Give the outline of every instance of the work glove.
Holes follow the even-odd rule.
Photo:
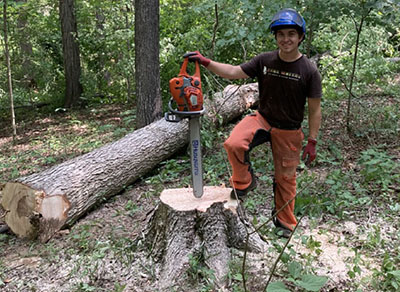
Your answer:
[[[185,53],[184,58],[188,57],[191,62],[197,61],[205,67],[206,67],[210,64],[211,60],[205,57],[198,51],[194,51],[194,52]]]
[[[303,151],[302,159],[305,160],[306,160],[306,165],[308,165],[313,161],[315,160],[316,156],[316,148],[317,140],[310,138],[308,138],[308,142],[306,146]],[[307,161],[306,159],[307,157]]]

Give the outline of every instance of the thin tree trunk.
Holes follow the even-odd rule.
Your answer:
[[[133,104],[134,100],[134,83],[132,83],[132,81],[135,77],[135,66],[130,64],[126,69],[125,73],[126,85],[126,102],[129,104]],[[125,25],[126,29],[131,29],[134,24],[130,19],[129,17],[133,10],[134,12],[134,6],[133,8],[132,3],[125,5]],[[133,42],[134,41],[129,38],[127,38],[126,43],[126,47],[128,51],[128,57],[130,58],[131,54],[133,51]]]
[[[8,43],[7,20],[7,0],[4,0],[3,5],[3,14],[4,34],[5,52],[7,71],[8,87],[9,91],[10,105],[11,115],[11,119],[13,135],[13,139],[14,145],[16,142],[16,124],[15,120],[14,103],[13,93],[12,80],[11,69],[10,56]]]
[[[350,124],[351,104],[353,93],[352,94],[353,83],[355,76],[356,66],[358,54],[360,36],[363,26],[365,20],[369,13],[370,13],[371,9],[364,15],[362,15],[360,23],[358,27],[357,26],[355,22],[357,33],[355,48],[355,52],[354,54],[352,72],[350,78],[349,92],[348,101],[347,111],[346,122],[346,127],[348,134],[351,131]]]
[[[131,65],[127,68],[126,75],[127,96],[127,103],[132,103],[133,101],[133,89],[132,82],[131,78],[133,78],[135,70],[133,64],[131,67]],[[129,29],[133,26],[132,25],[129,20],[129,12],[131,12],[134,8],[130,6],[127,3],[126,8],[125,20],[126,28]],[[127,44],[128,56],[129,56],[133,46],[132,44],[132,40],[128,38],[127,40]]]
[[[213,27],[213,31],[212,46],[211,52],[210,56],[212,60],[214,57],[216,41],[216,36],[218,28],[219,22],[218,4],[216,0],[214,7],[215,15],[215,22]]]
[[[28,24],[27,22],[28,12],[26,8],[26,4],[27,0],[18,0],[19,4],[18,15],[18,23],[17,25],[18,29],[18,33],[22,35],[22,37],[19,41],[19,44],[23,59],[22,64],[22,68],[24,68],[24,76],[22,80],[22,85],[27,89],[35,89],[37,86],[34,74],[32,60],[33,49],[30,40],[29,35],[26,30]],[[34,102],[31,94],[29,94],[30,102],[32,105]]]
[[[311,56],[311,50],[313,35],[314,28],[315,24],[314,17],[314,9],[311,9],[310,13],[311,12],[309,28],[305,37],[304,36],[303,44],[304,42],[307,57],[310,58]],[[317,1],[313,1],[312,5],[314,6],[312,7],[316,7],[317,3],[314,3]]]
[[[62,37],[63,51],[64,65],[66,84],[65,98],[64,107],[71,107],[79,105],[81,102],[80,98],[83,91],[82,86],[80,82],[81,72],[79,45],[77,39],[77,26],[74,8],[74,0],[59,0],[59,10],[61,25]]]

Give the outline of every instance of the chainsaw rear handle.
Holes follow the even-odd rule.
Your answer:
[[[185,53],[183,56],[183,58],[188,58],[189,57],[198,54],[195,52],[187,52],[189,53]]]
[[[189,75],[187,71],[187,67],[189,60],[189,56],[191,56],[191,53],[188,53],[184,55],[184,60],[182,65],[178,76],[184,76],[188,77]],[[195,72],[193,76],[194,76],[200,79],[200,66],[199,61],[195,60]]]

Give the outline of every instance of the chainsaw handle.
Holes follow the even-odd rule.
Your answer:
[[[187,52],[189,53],[185,53],[183,56],[183,58],[188,58],[189,57],[197,54],[197,52]]]
[[[189,61],[189,57],[195,54],[193,53],[186,53],[184,56],[184,60],[182,65],[178,76],[184,76],[188,77],[189,75],[187,71],[187,66]],[[195,73],[196,74],[192,75],[200,79],[200,64],[198,60],[194,60],[195,64]]]

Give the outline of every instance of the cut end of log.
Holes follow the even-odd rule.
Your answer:
[[[42,202],[38,205],[40,209],[39,208],[39,213],[46,219],[54,219],[62,221],[64,221],[67,219],[67,215],[68,211],[70,208],[70,204],[68,200],[62,195],[54,195],[52,196],[48,196],[43,198]]]
[[[160,200],[165,204],[177,211],[191,211],[196,210],[202,212],[206,212],[208,208],[210,208],[212,204],[222,202],[225,208],[230,210],[235,214],[238,205],[238,201],[230,199],[231,188],[220,187],[212,186],[205,186],[203,190],[203,196],[200,198],[196,198],[193,193],[193,188],[187,188],[167,189],[163,190],[160,196]]]
[[[53,232],[46,232],[48,235],[60,229],[66,220],[68,211],[71,205],[64,195],[57,195],[47,196],[43,191],[34,189],[20,183],[7,183],[2,192],[1,204],[6,211],[5,222],[15,234],[21,237],[32,239],[38,237],[39,228],[43,229],[44,226]],[[50,238],[46,236],[47,241]],[[48,224],[43,224],[44,221]],[[40,240],[43,240],[42,235]]]

